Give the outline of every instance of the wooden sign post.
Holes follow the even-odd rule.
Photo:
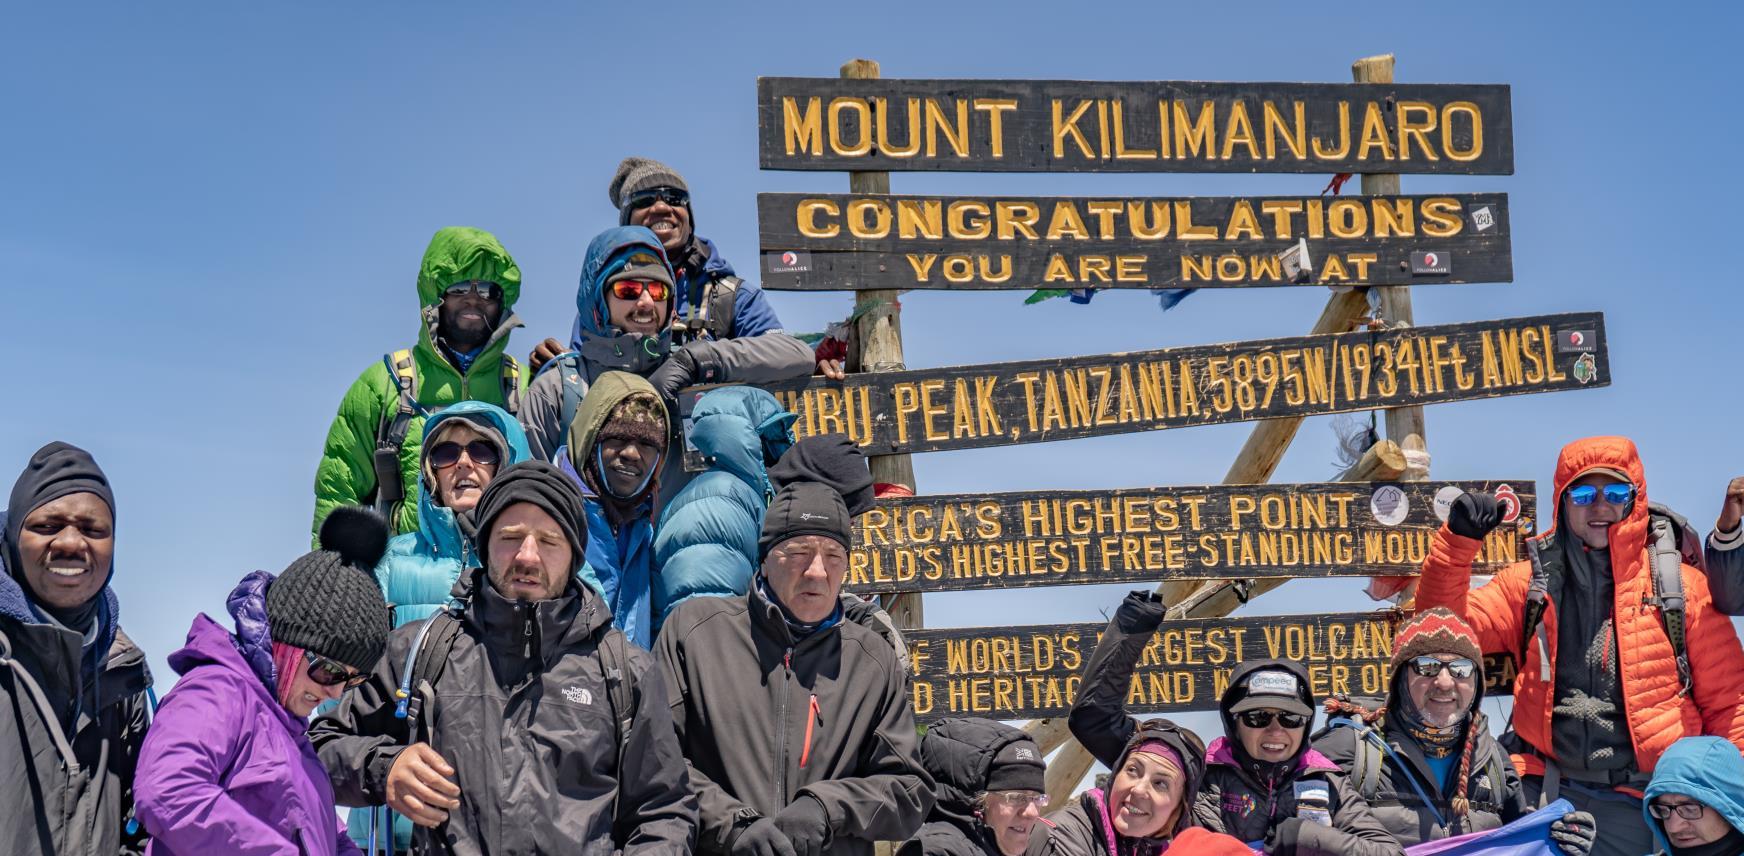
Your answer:
[[[899,371],[905,368],[901,333],[899,291],[894,289],[874,289],[859,293],[852,314],[855,319],[859,369],[865,372]],[[869,464],[874,483],[901,485],[914,492],[917,488],[912,462],[907,453],[870,456]],[[880,601],[899,630],[924,627],[924,611],[921,594],[884,596]],[[850,191],[855,194],[890,194],[889,173],[882,171],[853,171],[849,177]],[[855,58],[841,67],[840,77],[845,80],[878,80],[881,69],[876,61]]]

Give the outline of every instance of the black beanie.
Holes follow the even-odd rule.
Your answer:
[[[807,437],[798,441],[767,471],[774,489],[778,490],[790,483],[801,481],[814,481],[830,486],[841,495],[850,516],[857,516],[872,508],[874,499],[874,485],[867,460],[851,439],[841,434],[825,434]]]
[[[0,540],[5,549],[0,561],[27,592],[32,601],[38,599],[23,575],[21,556],[18,552],[18,540],[27,514],[46,504],[72,494],[87,492],[98,496],[109,508],[113,519],[115,512],[115,501],[107,477],[88,452],[65,442],[55,441],[44,445],[33,455],[12,488],[6,510],[5,528]],[[84,626],[88,621],[88,614],[76,617],[67,611],[50,609],[58,619],[70,626]],[[113,566],[105,572],[112,577]],[[97,598],[87,605],[94,608]],[[86,613],[90,610],[75,610]]]
[[[1045,792],[1045,762],[1035,741],[1027,736],[1014,740],[1000,749],[990,763],[985,791],[1022,791]]]
[[[758,545],[760,563],[774,547],[785,540],[806,535],[819,535],[833,539],[849,550],[852,546],[851,519],[841,495],[829,485],[808,481],[789,483],[779,491],[766,512]]]
[[[269,632],[274,641],[299,647],[363,672],[371,671],[382,656],[392,624],[385,597],[372,572],[386,551],[388,528],[384,518],[372,511],[357,506],[335,508],[322,523],[319,537],[321,548],[296,559],[267,587],[266,604]]]
[[[584,561],[587,543],[587,527],[585,521],[584,498],[577,483],[555,466],[544,461],[530,460],[512,465],[498,474],[486,487],[478,503],[470,513],[481,554],[488,554],[483,548],[495,519],[510,506],[522,502],[534,504],[557,521],[572,549],[573,563],[568,573],[573,574],[579,571]]]

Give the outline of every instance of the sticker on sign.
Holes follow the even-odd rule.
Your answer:
[[[1443,251],[1413,251],[1410,260],[1411,271],[1413,275],[1446,275],[1451,273],[1451,253]]]
[[[1588,353],[1596,351],[1597,347],[1594,330],[1562,330],[1557,333],[1557,351],[1563,353]]]
[[[789,251],[777,253],[765,253],[764,257],[765,261],[766,272],[774,274],[781,273],[811,272],[811,261],[809,252]]]

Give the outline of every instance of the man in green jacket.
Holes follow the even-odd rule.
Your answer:
[[[417,530],[421,428],[426,417],[448,405],[468,399],[495,404],[514,414],[525,383],[516,361],[505,353],[508,335],[522,323],[511,312],[520,292],[521,271],[494,235],[481,229],[449,226],[436,232],[424,254],[417,281],[421,321],[415,346],[389,352],[365,370],[346,393],[328,433],[315,480],[314,533],[332,508],[350,504],[372,505],[387,516],[396,535]]]

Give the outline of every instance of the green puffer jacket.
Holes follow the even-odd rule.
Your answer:
[[[505,350],[510,331],[521,324],[512,311],[520,292],[521,272],[498,240],[487,231],[466,227],[445,227],[434,235],[424,255],[417,280],[420,325],[416,344],[411,348],[417,404],[428,412],[414,415],[399,454],[404,500],[389,512],[395,535],[418,530],[419,461],[423,422],[427,413],[463,400],[477,400],[512,409],[505,393],[512,386],[516,398],[525,387],[525,376]],[[328,433],[314,483],[316,499],[312,531],[317,534],[323,520],[334,507],[351,504],[373,504],[377,487],[373,459],[378,433],[398,409],[399,389],[384,360],[378,359],[349,387]],[[434,343],[443,293],[450,284],[472,280],[490,280],[503,287],[501,322],[479,356],[464,375]]]

